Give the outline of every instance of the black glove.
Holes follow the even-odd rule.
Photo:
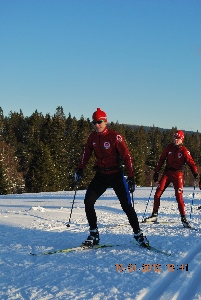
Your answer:
[[[134,177],[128,177],[127,179],[128,187],[129,190],[131,194],[132,193],[135,191],[135,182]]]
[[[153,176],[154,183],[155,182],[159,181],[158,180],[158,176],[159,176],[158,172],[155,172]]]
[[[197,180],[199,176],[199,174],[198,173],[194,173],[193,175],[195,180]]]
[[[83,169],[82,168],[78,168],[76,173],[75,174],[75,179],[78,183],[79,182],[82,180],[83,174]]]
[[[201,177],[200,175],[199,186],[200,191],[201,189]]]

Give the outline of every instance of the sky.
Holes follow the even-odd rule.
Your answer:
[[[108,121],[137,125],[152,126],[170,129],[174,127],[184,130],[201,132],[200,112],[201,82],[201,1],[191,0],[89,0],[0,0],[0,106],[3,110],[4,116],[8,116],[10,112],[18,112],[22,111],[25,116],[31,116],[36,110],[44,114],[54,115],[58,106],[62,106],[66,116],[90,118],[95,110],[99,107],[107,113]]]

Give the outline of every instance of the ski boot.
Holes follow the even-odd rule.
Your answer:
[[[143,222],[156,222],[157,221],[158,213],[157,211],[153,211],[151,216],[148,217],[143,220]]]
[[[187,219],[186,220],[186,216],[181,216],[181,221],[183,225],[184,228],[191,228],[191,226]]]
[[[135,233],[134,231],[134,237],[136,241],[137,241],[140,246],[145,247],[149,247],[149,242],[146,237],[147,236],[143,236],[143,234],[141,230],[139,228],[138,232]]]
[[[99,243],[99,235],[98,228],[90,228],[89,232],[90,232],[89,236],[88,237],[85,241],[84,243],[83,241],[83,246],[92,247],[95,245],[98,245]]]

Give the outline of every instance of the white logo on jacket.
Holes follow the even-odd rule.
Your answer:
[[[118,142],[122,142],[122,140],[123,140],[121,135],[117,135],[116,138]]]
[[[182,157],[182,153],[178,153],[178,158],[181,158]]]
[[[107,149],[111,148],[110,147],[110,143],[109,142],[105,142],[104,144],[104,148]]]

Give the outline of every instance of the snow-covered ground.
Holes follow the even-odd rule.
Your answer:
[[[74,192],[65,192],[13,195],[0,196],[0,299],[87,299],[100,300],[157,299],[201,299],[201,216],[198,208],[201,204],[201,192],[196,186],[195,193],[193,187],[185,188],[184,193],[187,215],[189,219],[192,203],[191,225],[200,230],[196,231],[182,228],[173,189],[169,187],[162,196],[159,217],[158,221],[169,221],[168,223],[148,224],[141,223],[141,228],[153,246],[170,253],[170,257],[144,249],[130,243],[132,239],[132,231],[116,197],[112,190],[108,189],[101,198],[97,201],[96,206],[101,243],[117,243],[123,245],[117,247],[41,256],[31,256],[30,252],[38,253],[49,250],[62,249],[80,245],[88,235],[88,224],[85,216],[83,200],[85,191],[77,191],[70,227],[64,226],[69,219]],[[143,217],[151,189],[138,187],[134,193],[135,207],[140,223]],[[154,188],[147,208],[146,215],[152,213]]]

